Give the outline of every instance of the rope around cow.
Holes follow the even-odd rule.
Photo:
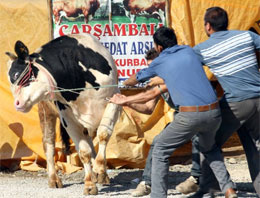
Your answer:
[[[40,66],[35,64],[33,65],[39,69],[40,70],[44,72],[47,77],[51,88],[50,94],[52,94],[56,92],[71,92],[76,94],[80,94],[79,93],[75,91],[80,91],[90,89],[108,88],[112,87],[125,88],[130,88],[129,86],[125,86],[121,84],[104,85],[100,86],[96,86],[81,88],[66,89],[61,87],[55,86],[54,85],[53,80],[50,76],[49,72],[44,68],[44,69]],[[27,66],[16,81],[15,84],[17,84],[19,87],[17,91],[17,92],[21,90],[20,89],[30,82],[29,82],[32,75],[33,79],[30,81],[36,81],[34,74],[32,70],[32,62],[33,61],[29,60]],[[53,97],[54,96],[50,97],[53,98]]]

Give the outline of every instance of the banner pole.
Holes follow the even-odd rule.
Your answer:
[[[111,0],[108,1],[109,5],[109,26],[112,27],[112,4]]]

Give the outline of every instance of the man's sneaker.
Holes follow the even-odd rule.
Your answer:
[[[132,196],[134,197],[138,197],[148,195],[151,193],[151,186],[150,186],[146,184],[145,185],[145,181],[141,181],[138,185],[136,189],[132,192]]]
[[[176,190],[181,193],[186,194],[193,193],[191,192],[196,192],[199,188],[198,181],[192,176],[191,176],[183,182],[176,186]]]
[[[237,198],[237,195],[234,189],[232,188],[228,188],[225,194],[225,198]]]

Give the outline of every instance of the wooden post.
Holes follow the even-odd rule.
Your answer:
[[[49,28],[50,29],[49,34],[49,40],[52,40],[53,38],[53,21],[52,12],[53,14],[52,9],[52,4],[53,0],[47,0],[48,14]]]
[[[170,12],[170,0],[165,0],[166,2],[165,1],[166,5],[165,10],[166,15],[165,13],[166,21],[166,25],[167,27],[171,27],[171,23]]]

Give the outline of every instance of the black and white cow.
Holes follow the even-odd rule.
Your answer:
[[[109,179],[106,173],[106,146],[118,117],[121,109],[118,105],[107,102],[106,98],[111,96],[115,93],[119,92],[117,85],[117,70],[112,57],[105,47],[96,39],[92,35],[85,34],[83,35],[73,35],[60,37],[44,45],[33,54],[29,54],[28,48],[20,41],[15,42],[15,51],[17,56],[9,52],[5,53],[10,57],[8,74],[11,85],[11,89],[15,99],[14,105],[17,110],[23,112],[28,112],[34,104],[44,100],[53,100],[58,108],[62,124],[75,144],[84,167],[85,171],[85,181],[84,194],[98,194],[96,183],[109,183]],[[99,149],[97,154],[95,153],[92,138],[96,135],[99,141]],[[54,169],[52,172],[52,180],[56,180],[56,185],[61,187],[59,179]],[[47,144],[47,152],[53,149],[51,144]]]

